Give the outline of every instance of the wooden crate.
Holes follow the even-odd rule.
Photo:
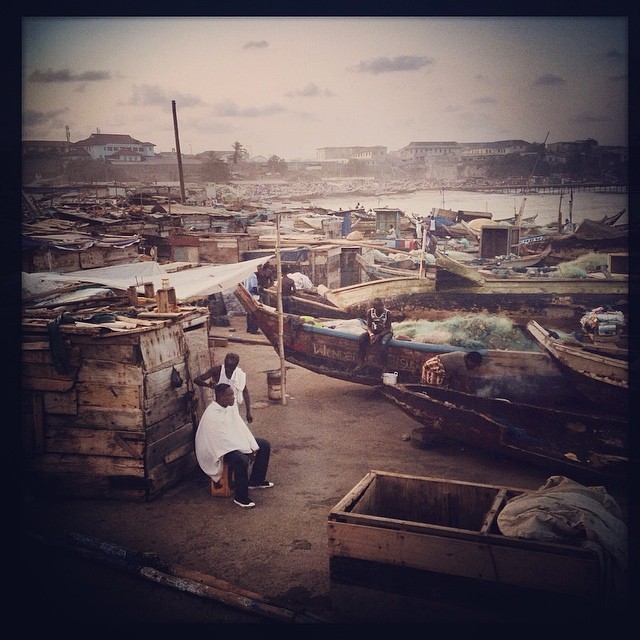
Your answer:
[[[331,580],[337,584],[356,583],[357,568],[363,563],[378,570],[387,569],[384,580],[377,583],[382,588],[388,588],[391,573],[400,571],[410,575],[413,594],[417,592],[416,585],[435,576],[480,585],[485,589],[495,586],[519,590],[529,594],[550,594],[555,599],[563,596],[581,601],[594,601],[601,596],[600,566],[596,553],[578,546],[506,537],[497,528],[497,515],[509,499],[523,493],[521,489],[375,471],[371,471],[330,511],[328,518],[328,540],[331,563]],[[369,578],[359,586],[371,586],[377,584]]]

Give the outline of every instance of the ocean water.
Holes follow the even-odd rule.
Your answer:
[[[310,200],[311,204],[333,210],[354,208],[358,202],[368,210],[382,207],[397,208],[407,213],[413,213],[419,216],[428,216],[433,208],[441,207],[446,209],[491,212],[494,220],[512,217],[519,210],[525,197],[521,194],[501,194],[460,191],[443,191],[436,189],[416,191],[412,193],[378,196],[368,196],[357,194],[350,196],[334,196],[314,198]],[[570,209],[573,222],[577,224],[586,219],[599,220],[606,215],[613,215],[626,208],[626,211],[616,224],[628,224],[628,193],[597,193],[585,191],[574,191],[572,204],[570,206],[570,194],[566,193],[560,198],[560,194],[527,194],[522,216],[526,217],[537,214],[536,225],[543,225],[557,222],[559,209],[563,220],[569,217]],[[301,206],[309,207],[309,202]]]

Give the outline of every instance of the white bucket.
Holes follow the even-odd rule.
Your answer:
[[[390,385],[396,385],[397,383],[398,373],[397,371],[395,372],[387,372],[383,373],[382,378],[383,384]]]

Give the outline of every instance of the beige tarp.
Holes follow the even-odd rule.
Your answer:
[[[193,301],[203,299],[213,294],[228,291],[243,281],[260,266],[275,256],[273,254],[250,260],[237,263],[189,268],[169,273],[156,262],[147,261],[71,272],[63,274],[51,272],[42,272],[31,274],[22,273],[22,284],[23,294],[32,294],[41,291],[52,290],[70,283],[86,282],[126,291],[131,285],[137,285],[141,293],[144,283],[152,282],[156,290],[162,287],[162,279],[168,277],[170,286],[175,288],[177,301],[182,302]]]

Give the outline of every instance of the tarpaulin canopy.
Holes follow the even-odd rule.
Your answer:
[[[274,256],[270,254],[251,260],[229,264],[189,268],[169,273],[154,261],[139,262],[100,268],[76,271],[63,274],[51,272],[42,272],[31,274],[23,274],[23,291],[33,291],[38,287],[51,289],[72,282],[84,282],[97,284],[121,290],[125,290],[134,285],[142,288],[145,283],[151,282],[156,290],[163,286],[163,278],[169,278],[169,285],[175,289],[177,300],[183,302],[193,301],[203,299],[213,294],[225,292],[243,281],[256,270],[258,266],[265,263]]]

